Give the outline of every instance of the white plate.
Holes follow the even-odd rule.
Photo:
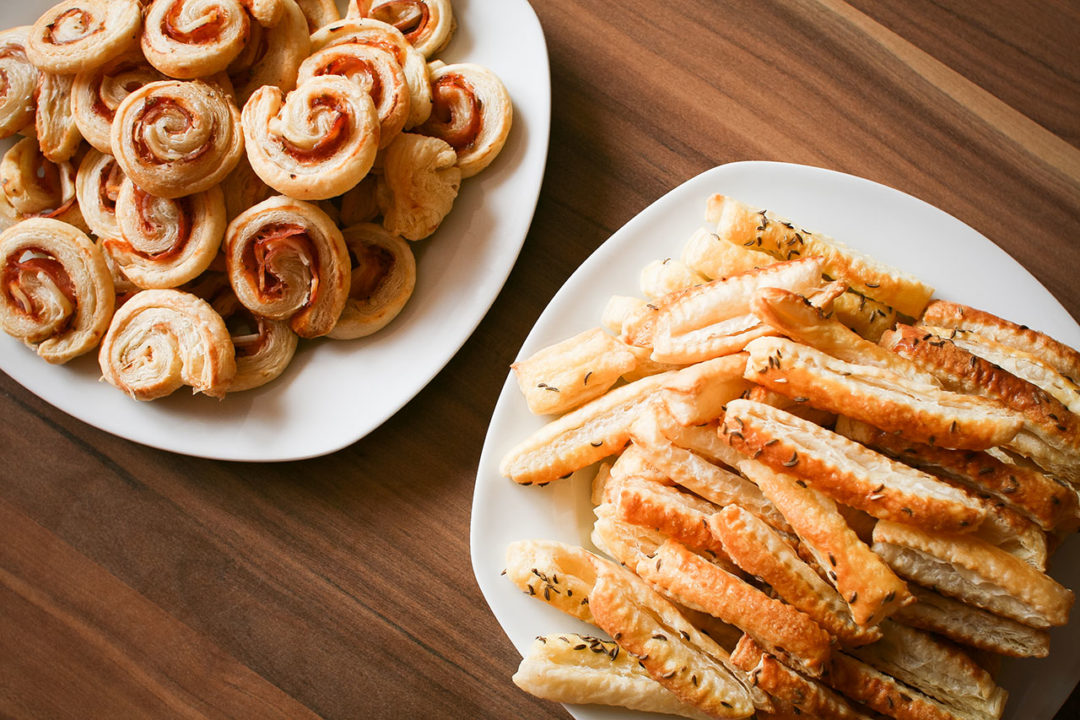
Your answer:
[[[1037,280],[989,240],[946,213],[899,191],[856,177],[817,168],[770,162],[741,162],[714,168],[679,186],[640,213],[602,245],[567,281],[540,317],[517,356],[526,357],[542,347],[598,325],[602,308],[611,294],[638,295],[637,274],[649,261],[679,255],[684,241],[703,221],[706,198],[715,191],[771,210],[868,253],[935,286],[939,298],[963,302],[1044,331],[1074,347],[1080,347],[1080,328]],[[597,631],[520,592],[500,573],[504,567],[504,550],[512,540],[551,539],[592,547],[588,540],[592,519],[588,483],[582,473],[543,488],[518,486],[498,473],[499,459],[544,422],[529,413],[513,378],[508,376],[493,414],[478,469],[471,526],[471,557],[478,583],[493,612],[514,645],[523,655],[536,635],[550,632]],[[1069,625],[1052,632],[1051,657],[1045,660],[1006,661],[1001,681],[1011,694],[1005,717],[1014,720],[1051,719],[1080,677],[1080,612],[1075,612]],[[1067,587],[1080,588],[1080,547],[1074,536],[1054,557],[1053,575]],[[592,706],[567,706],[578,719],[643,718],[646,714]]]
[[[434,377],[466,341],[496,298],[517,258],[532,219],[545,166],[550,124],[550,85],[547,52],[541,27],[527,0],[453,0],[458,27],[449,47],[440,57],[447,62],[468,61],[488,66],[505,82],[514,105],[514,123],[506,146],[493,164],[477,176],[465,180],[452,212],[434,236],[413,245],[418,260],[416,291],[403,312],[388,327],[370,338],[351,341],[320,340],[304,343],[284,375],[266,387],[233,395],[220,402],[179,392],[153,403],[138,403],[98,379],[100,373],[94,353],[61,367],[50,366],[16,341],[0,332],[0,369],[46,401],[91,425],[141,443],[185,454],[231,460],[272,461],[306,458],[333,452],[365,436],[400,409]],[[53,1],[0,2],[0,29],[33,22]]]

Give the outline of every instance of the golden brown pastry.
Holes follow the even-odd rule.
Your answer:
[[[75,153],[81,141],[81,135],[72,115],[72,105],[71,98],[74,75],[57,75],[47,72],[40,72],[35,98],[37,109],[35,119],[35,131],[41,150],[45,157],[54,162],[63,162],[69,160]]]
[[[100,238],[121,238],[121,230],[116,218],[116,202],[124,176],[113,156],[91,149],[87,153],[80,164],[76,178],[76,192],[80,210],[91,232]]]
[[[134,295],[119,308],[101,344],[99,362],[104,379],[136,400],[148,401],[168,395],[184,385],[192,386],[194,392],[220,398],[224,396],[236,372],[234,350],[224,320],[200,297],[174,289],[144,290]]]
[[[173,198],[201,192],[219,183],[236,165],[244,151],[244,139],[240,123],[240,113],[222,90],[203,81],[163,81],[148,84],[130,94],[118,107],[112,129],[111,144],[118,162],[127,176],[141,188],[158,197]]]
[[[362,223],[373,222],[380,215],[376,197],[377,179],[374,173],[370,173],[353,188],[345,193],[338,199],[339,209],[339,221],[343,228]]]
[[[276,194],[273,189],[264,183],[253,170],[244,153],[235,167],[222,181],[220,186],[223,192],[225,201],[228,221],[232,220],[238,215],[254,205]]]
[[[243,106],[253,93],[264,85],[274,85],[287,92],[296,86],[298,68],[310,50],[310,37],[306,19],[295,0],[278,0],[282,9],[281,18],[274,25],[266,27],[256,24],[250,25],[251,35],[239,56],[229,65],[228,74],[236,92],[238,106]]]
[[[249,163],[261,179],[277,191],[298,199],[313,200],[330,198],[345,192],[357,184],[371,169],[378,148],[379,136],[378,117],[371,97],[357,85],[344,77],[329,75],[312,78],[285,96],[277,87],[265,86],[255,92],[243,109],[243,129]]]
[[[452,148],[442,140],[412,133],[401,133],[384,152],[382,174],[378,177],[377,200],[383,216],[383,226],[389,231],[410,240],[420,240],[433,234],[451,209],[460,187],[461,174],[456,165],[456,156]]]
[[[0,84],[0,138],[6,138],[34,122],[34,94],[37,84],[39,71],[29,61],[26,54],[26,45],[30,26],[21,26],[0,32],[0,78],[5,78]]]
[[[84,233],[70,225],[53,219],[33,218],[19,223],[0,234],[0,317],[4,331],[34,348],[40,357],[51,363],[61,364],[94,348],[105,332],[113,313],[115,299],[113,283],[102,253]]]
[[[349,16],[368,17],[388,23],[400,30],[408,42],[426,57],[430,59],[445,49],[451,38],[456,25],[450,0],[366,0],[351,0],[348,11]],[[366,13],[363,6],[367,6]]]
[[[490,69],[473,63],[457,63],[443,66],[431,72],[433,103],[431,115],[417,132],[442,139],[453,147],[458,157],[458,165],[464,179],[475,175],[488,166],[503,148],[512,124],[512,103],[503,83]]]
[[[146,62],[140,50],[135,49],[96,68],[80,71],[75,75],[71,95],[72,113],[76,124],[82,136],[95,148],[103,153],[112,154],[111,127],[116,111],[120,104],[130,93],[146,84],[167,79],[167,77]]]
[[[218,253],[226,224],[224,200],[220,188],[214,187],[196,194],[174,199],[161,198],[148,194],[125,177],[121,185],[116,202],[116,216],[122,236],[104,239],[104,249],[125,275],[138,286],[144,288],[175,288],[191,280],[207,269]]]
[[[297,4],[303,13],[307,22],[309,33],[313,33],[320,28],[341,19],[341,15],[336,4],[335,0],[297,0]]]
[[[77,202],[76,185],[76,171],[69,162],[54,163],[44,158],[34,138],[24,138],[11,147],[0,161],[0,215],[16,221],[34,217],[55,218],[87,230]]]
[[[399,314],[412,294],[416,280],[415,258],[410,247],[404,240],[385,231],[380,225],[362,224],[346,228],[343,232],[344,240],[354,261],[352,268],[348,302],[329,336],[336,339],[353,339],[373,334],[384,327]]]
[[[901,720],[989,720],[956,712],[934,699],[857,659],[843,652],[833,654],[826,682],[834,689],[851,699],[878,713]]]
[[[349,42],[331,45],[316,52],[305,60],[300,67],[297,83],[302,84],[314,77],[326,75],[341,75],[351,80],[371,96],[379,118],[379,147],[384,148],[392,142],[402,130],[409,116],[410,96],[404,73],[393,53],[377,46]]]
[[[63,0],[41,15],[34,24],[29,37],[27,49],[29,59],[40,69],[57,74],[70,74],[98,66],[123,53],[135,43],[142,21],[142,12],[138,0]]]
[[[244,48],[250,33],[250,21],[248,12],[239,0],[154,0],[146,11],[145,26],[141,39],[141,46],[148,63],[173,78],[188,79],[208,76],[225,70]]]
[[[240,302],[255,314],[279,320],[288,319],[294,332],[301,337],[309,338],[326,335],[333,329],[348,300],[351,263],[342,233],[322,211],[312,204],[282,196],[275,196],[251,208],[235,218],[227,227],[225,250],[230,281]]]
[[[240,0],[254,20],[262,27],[274,27],[280,22],[285,12],[285,0]]]
[[[380,47],[393,53],[398,63],[403,69],[410,90],[409,117],[405,125],[406,131],[425,122],[431,114],[432,102],[432,91],[428,65],[423,55],[409,44],[400,31],[391,25],[374,19],[348,18],[322,28],[312,34],[311,40],[313,53],[332,44],[347,43],[358,43]]]

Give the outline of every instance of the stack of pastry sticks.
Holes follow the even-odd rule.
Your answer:
[[[693,717],[994,719],[1004,712],[1006,695],[989,672],[994,656],[1043,657],[1049,653],[1048,629],[1065,623],[1075,596],[1046,573],[1047,561],[1064,536],[1077,528],[1080,472],[1080,353],[1043,334],[970,307],[931,299],[932,288],[828,238],[729,197],[709,198],[705,226],[688,240],[680,259],[655,262],[641,271],[642,298],[614,297],[603,312],[603,324],[515,363],[513,369],[530,410],[557,416],[503,457],[499,471],[518,484],[543,486],[578,472],[591,472],[595,522],[589,540],[600,552],[544,539],[516,541],[507,550],[506,576],[524,592],[602,630],[611,640],[567,633],[540,635],[513,680],[537,696],[568,703],[601,703]]]

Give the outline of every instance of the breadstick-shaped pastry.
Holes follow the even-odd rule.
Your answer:
[[[955,712],[942,703],[853,657],[843,652],[836,652],[832,657],[826,683],[842,694],[874,711],[899,720],[972,720],[968,713]]]
[[[725,557],[721,543],[708,531],[705,520],[718,508],[713,504],[673,487],[633,477],[609,480],[611,497],[615,516],[623,522],[655,530],[676,539],[685,545],[720,558]]]
[[[695,231],[686,242],[682,250],[681,259],[685,265],[709,279],[714,280],[744,272],[756,270],[776,263],[780,261],[766,253],[726,242],[703,226]]]
[[[835,299],[832,305],[834,317],[862,337],[876,343],[883,332],[891,328],[897,320],[897,311],[885,304],[849,290]]]

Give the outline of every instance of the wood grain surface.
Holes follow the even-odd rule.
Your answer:
[[[1077,2],[814,0],[656,3],[643,0],[535,1],[550,53],[553,115],[546,179],[524,250],[502,293],[472,338],[425,390],[376,432],[332,456],[286,464],[231,464],[169,454],[107,435],[58,411],[0,374],[0,716],[14,718],[244,717],[409,718],[566,718],[562,707],[527,696],[509,681],[519,659],[478,592],[469,562],[468,531],[474,477],[487,424],[509,365],[535,319],[570,273],[616,229],[669,189],[714,165],[751,158],[811,164],[863,176],[920,197],[981,231],[1028,268],[1076,318],[1080,312],[1080,18]],[[1057,717],[1080,718],[1080,694]]]

